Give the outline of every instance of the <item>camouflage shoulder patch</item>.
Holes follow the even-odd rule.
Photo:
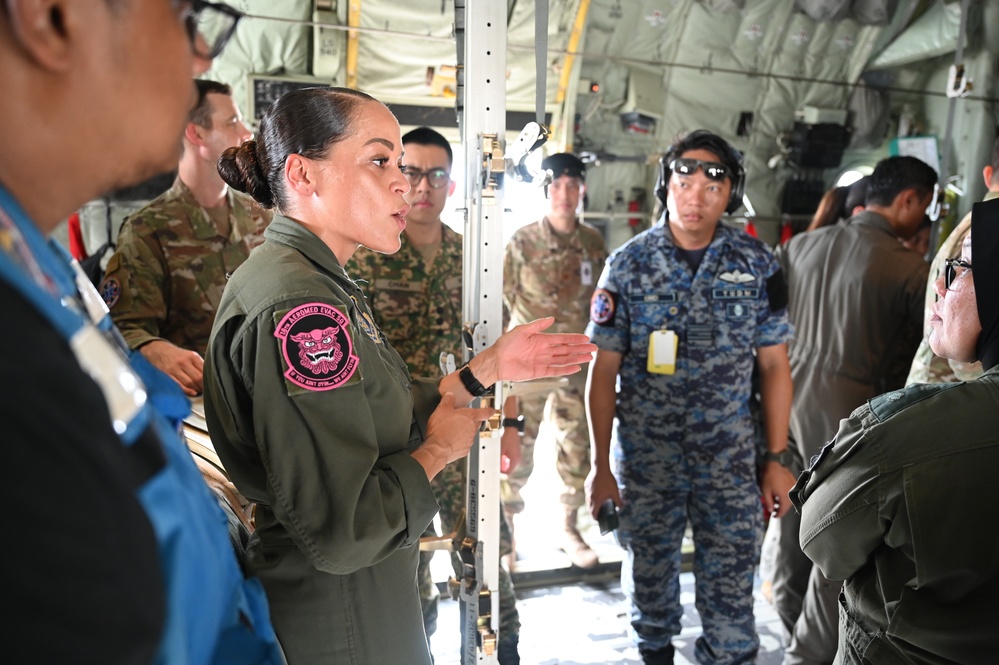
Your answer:
[[[883,422],[891,418],[910,406],[944,391],[960,385],[959,383],[946,383],[944,384],[915,384],[905,388],[880,395],[867,401],[871,412],[879,422]]]

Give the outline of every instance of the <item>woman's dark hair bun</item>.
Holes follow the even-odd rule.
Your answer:
[[[264,208],[273,208],[275,204],[274,195],[261,168],[257,158],[257,142],[253,139],[243,142],[239,147],[230,147],[223,152],[218,162],[217,167],[220,175],[227,184],[237,190],[249,194]]]

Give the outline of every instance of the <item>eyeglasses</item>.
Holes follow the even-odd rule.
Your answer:
[[[717,162],[705,161],[689,158],[676,158],[669,165],[670,171],[682,175],[692,175],[699,167],[707,177],[714,181],[721,181],[729,176],[729,169],[723,164]]]
[[[236,9],[225,4],[193,0],[191,7],[185,19],[186,25],[192,45],[193,52],[199,57],[210,60],[218,56],[231,38],[244,14]]]
[[[945,260],[945,269],[944,273],[945,287],[949,291],[952,284],[958,276],[956,269],[956,267],[960,267],[966,270],[972,270],[972,263],[960,259],[955,258]]]
[[[417,187],[425,176],[431,188],[436,189],[440,189],[447,185],[450,179],[447,171],[442,168],[436,168],[425,172],[412,167],[403,167],[403,173],[412,187]]]

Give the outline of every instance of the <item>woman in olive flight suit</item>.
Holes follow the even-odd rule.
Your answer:
[[[397,252],[409,207],[403,197],[410,187],[402,172],[402,146],[398,121],[382,103],[355,90],[314,88],[290,93],[277,101],[262,119],[258,137],[224,153],[218,168],[228,184],[278,211],[265,234],[265,241],[231,277],[221,301],[206,359],[205,406],[212,441],[239,490],[256,504],[256,531],[247,549],[247,568],[262,580],[269,597],[274,624],[289,663],[430,664],[416,583],[419,538],[438,510],[429,481],[448,463],[465,455],[488,409],[461,408],[496,381],[573,374],[595,349],[584,335],[540,334],[553,319],[535,321],[510,331],[460,369],[435,384],[413,383],[403,362],[374,324],[363,294],[342,268],[359,245],[385,253]]]

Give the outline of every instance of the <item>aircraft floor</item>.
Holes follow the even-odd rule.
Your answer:
[[[627,605],[618,582],[599,584],[582,582],[562,586],[530,589],[518,593],[518,603],[522,624],[520,639],[520,654],[524,665],[620,665],[641,664],[641,659],[627,634]],[[449,599],[441,599],[437,631],[431,639],[436,665],[460,665],[459,603]],[[780,622],[775,611],[763,597],[757,584],[755,610],[761,644],[757,665],[778,665],[782,658]],[[684,607],[683,630],[674,642],[677,652],[674,661],[676,665],[694,664],[694,644],[701,631],[698,615],[694,608],[693,573],[683,573],[681,577],[681,601]]]
[[[627,634],[628,608],[619,584],[619,565],[623,552],[611,534],[602,537],[589,514],[580,514],[579,529],[601,559],[599,569],[591,573],[572,567],[564,553],[558,549],[558,536],[563,516],[559,496],[562,484],[555,471],[555,449],[546,437],[539,436],[535,453],[535,469],[523,493],[527,509],[516,518],[515,530],[517,553],[514,575],[521,621],[520,654],[524,665],[620,665],[641,664],[641,659]],[[430,638],[436,665],[460,665],[459,603],[444,594],[440,600],[437,632]],[[781,625],[778,616],[761,591],[761,579],[757,577],[754,595],[756,621],[761,643],[757,665],[778,665],[782,659]],[[693,653],[695,641],[702,629],[694,605],[693,573],[686,572],[681,575],[681,601],[684,607],[683,630],[675,642],[677,649],[675,665],[696,664]],[[447,555],[440,551],[431,563],[435,582],[446,582],[451,570]],[[692,545],[686,541],[685,553]]]

